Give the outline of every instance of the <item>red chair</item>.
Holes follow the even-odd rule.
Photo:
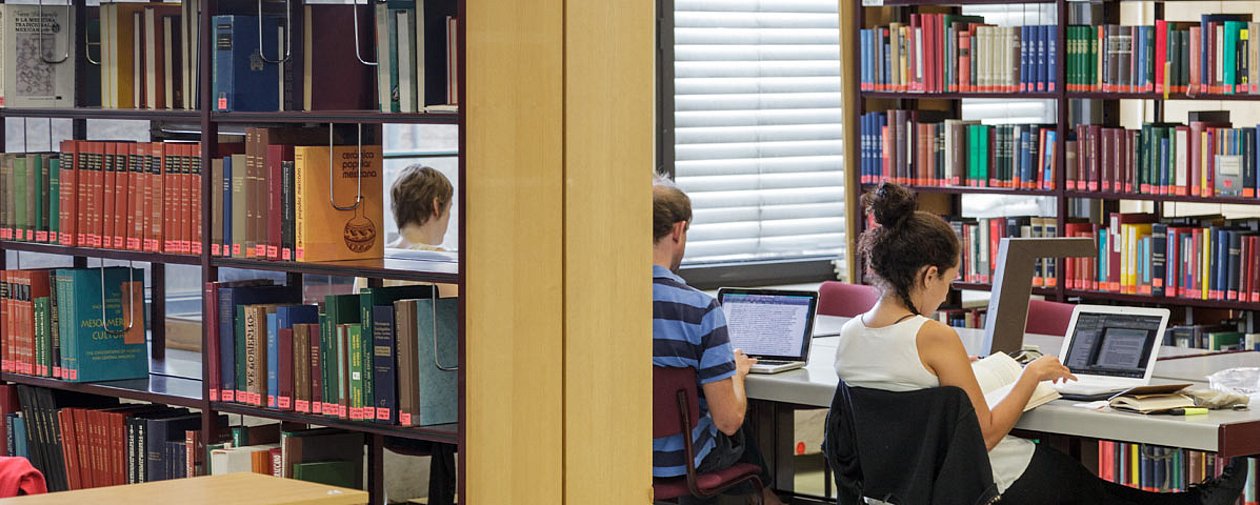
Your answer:
[[[715,496],[740,483],[749,482],[754,486],[756,503],[761,503],[763,485],[759,478],[760,468],[753,464],[741,463],[712,473],[698,474],[695,467],[695,454],[690,435],[699,422],[699,415],[696,370],[689,367],[664,367],[654,366],[653,371],[654,394],[653,399],[653,437],[658,438],[682,434],[687,473],[684,477],[653,478],[654,500],[672,500],[687,496],[706,498]]]
[[[846,283],[837,281],[824,281],[819,288],[819,299],[817,313],[821,315],[848,317],[855,317],[867,311],[874,306],[880,297],[880,290],[873,286]]]
[[[1059,336],[1064,336],[1068,329],[1075,306],[1071,304],[1033,299],[1029,303],[1025,332],[1029,333]]]

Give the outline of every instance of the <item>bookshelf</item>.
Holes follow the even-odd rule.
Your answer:
[[[1199,204],[1260,205],[1260,198],[1158,194],[1067,189],[1066,144],[1076,122],[1098,123],[1076,117],[1070,104],[1086,101],[1101,108],[1104,127],[1116,125],[1120,100],[1141,100],[1154,102],[1154,117],[1143,116],[1146,122],[1162,122],[1168,100],[1251,102],[1260,101],[1258,94],[1068,91],[1068,28],[1071,8],[1092,6],[1091,22],[1096,22],[1101,11],[1101,23],[1119,24],[1121,4],[1147,2],[1153,5],[1154,20],[1164,20],[1165,3],[1196,0],[1116,0],[1091,2],[1066,0],[1011,2],[984,0],[949,0],[941,2],[914,0],[855,0],[850,4],[853,14],[848,22],[860,29],[887,25],[892,22],[909,23],[911,12],[958,14],[965,5],[995,5],[1054,4],[1059,25],[1051,31],[1058,49],[1054,55],[1050,81],[1056,84],[1054,92],[939,92],[875,90],[858,85],[852,87],[857,98],[855,107],[846,107],[847,121],[856,126],[864,113],[898,109],[943,111],[961,119],[961,100],[972,98],[1034,100],[1053,100],[1058,122],[1053,128],[1056,134],[1055,189],[1043,190],[961,186],[908,186],[919,194],[924,209],[943,214],[959,215],[963,195],[1012,195],[1049,197],[1054,203],[1057,228],[1061,237],[1068,221],[1069,211],[1080,199],[1100,202],[1105,211],[1118,210],[1120,201],[1151,202],[1156,215],[1163,216],[1165,204]],[[1073,299],[1175,307],[1251,311],[1260,310],[1260,303],[1244,301],[1171,297],[1072,289],[1067,287],[1061,261],[1055,287],[1035,287],[1033,292],[1049,299],[1063,301]],[[847,74],[857,76],[863,75],[866,54],[861,31],[855,28],[849,36],[853,56],[847,62]],[[859,170],[849,170],[847,184],[866,192],[877,185],[863,180]],[[954,282],[957,289],[989,290],[990,286],[982,283]],[[860,231],[869,223],[860,211],[851,222]],[[1222,12],[1238,12],[1228,8],[1231,2],[1223,2]],[[860,280],[862,268],[854,267],[851,271]],[[852,165],[860,158],[860,154],[848,159]],[[856,127],[846,131],[846,135],[856,134]]]
[[[152,327],[149,346],[150,372],[148,379],[92,383],[75,383],[11,373],[0,373],[1,382],[189,408],[200,410],[202,443],[210,444],[218,414],[231,414],[344,429],[364,434],[368,466],[366,485],[371,504],[384,504],[384,437],[392,437],[457,445],[458,496],[466,496],[465,362],[466,330],[463,298],[459,310],[459,423],[422,427],[404,427],[366,421],[353,421],[210,400],[210,372],[207,360],[199,361],[195,379],[171,374],[163,365],[168,356],[165,337],[166,265],[199,266],[201,284],[219,280],[218,269],[229,268],[286,273],[286,284],[301,286],[306,275],[368,278],[368,286],[380,286],[384,280],[453,284],[465,292],[465,247],[461,247],[456,262],[385,259],[332,262],[273,261],[212,256],[209,246],[198,255],[187,255],[67,246],[43,243],[4,240],[0,242],[0,270],[17,265],[6,265],[7,252],[50,254],[72,258],[74,267],[95,266],[98,259],[150,263],[151,300],[148,319]],[[196,20],[199,30],[196,78],[201,106],[198,110],[117,109],[96,107],[42,108],[0,108],[0,121],[54,118],[71,119],[73,140],[87,139],[87,120],[136,120],[178,125],[184,130],[198,130],[202,167],[209,167],[220,148],[220,131],[238,130],[245,126],[367,126],[379,132],[382,124],[417,124],[457,126],[460,146],[457,194],[460,244],[465,239],[466,161],[463,153],[466,125],[464,112],[388,113],[377,110],[331,110],[272,112],[216,112],[203,105],[212,103],[212,50],[215,41],[212,17],[220,11],[218,0],[201,0]],[[201,196],[202,243],[211,244],[212,194],[219,189],[209,170],[202,171],[197,189]],[[91,7],[82,2],[72,2],[75,45],[88,47],[85,27]],[[465,23],[460,22],[455,40],[458,75],[465,75]],[[80,50],[75,58],[76,76],[98,71]],[[202,327],[201,349],[209,349],[218,329]],[[462,22],[466,12],[465,0],[439,0],[454,7]],[[76,86],[74,105],[87,103],[84,86]],[[460,103],[465,103],[465,82],[461,77],[456,92]],[[295,23],[303,23],[300,13],[293,17]],[[0,151],[4,150],[4,138],[0,135]]]

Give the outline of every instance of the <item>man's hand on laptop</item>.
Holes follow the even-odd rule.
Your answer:
[[[757,359],[749,357],[741,349],[735,349],[734,352],[737,370],[737,374],[741,376],[745,376],[749,374],[752,366],[757,363]]]
[[[1068,380],[1076,381],[1077,379],[1066,366],[1061,363],[1058,358],[1054,356],[1047,355],[1039,358],[1026,365],[1024,373],[1031,373],[1039,381],[1065,382]]]

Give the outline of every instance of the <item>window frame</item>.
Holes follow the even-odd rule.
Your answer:
[[[842,261],[840,257],[816,256],[786,259],[712,263],[683,265],[678,273],[690,285],[699,289],[714,289],[725,286],[755,287],[818,282],[838,279],[835,262]],[[675,110],[674,61],[675,0],[657,0],[657,26],[656,110],[657,116],[656,141],[656,174],[675,180],[675,145],[674,118]],[[851,231],[846,229],[845,244],[852,243],[848,236]],[[849,210],[846,206],[846,222]],[[850,178],[845,174],[847,184]]]

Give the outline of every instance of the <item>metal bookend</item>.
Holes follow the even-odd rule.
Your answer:
[[[85,29],[84,44],[84,59],[90,64],[100,66],[101,62],[97,60],[93,60],[90,55],[91,55],[90,47],[94,45],[97,47],[98,54],[101,50],[101,41],[99,38],[100,35],[98,31],[98,41],[94,43],[89,41]]]
[[[100,269],[101,305],[101,316],[102,328],[107,334],[116,335],[124,334],[134,328],[136,319],[134,314],[135,310],[135,304],[131,302],[128,317],[124,321],[130,320],[122,330],[111,330],[108,325],[108,321],[106,313],[105,280],[105,265],[102,258]],[[130,303],[134,298],[134,270],[133,263],[129,260],[128,265],[129,280],[127,297],[123,304]]]
[[[285,36],[283,56],[277,60],[268,59],[263,48],[263,0],[257,0],[258,24],[259,44],[258,48],[260,58],[266,63],[278,64],[288,62],[291,58],[291,35],[292,29],[291,8],[289,0],[285,0],[285,19],[284,32]]]
[[[442,371],[459,371],[458,363],[454,366],[445,366],[440,362],[439,355],[438,330],[438,308],[438,287],[436,284],[432,286],[432,313],[433,333],[432,337],[434,353],[433,357],[436,368]]]
[[[334,134],[333,123],[329,123],[329,154],[328,158],[329,168],[329,203],[334,209],[344,211],[351,211],[357,209],[360,205],[363,199],[362,186],[362,166],[363,162],[362,143],[362,123],[358,123],[357,156],[357,193],[354,204],[349,206],[341,206],[336,203],[335,198],[334,171]]]
[[[361,64],[368,66],[377,66],[380,62],[371,62],[364,59],[361,53],[360,45],[358,3],[356,2],[350,2],[353,12],[354,40],[356,57]]]
[[[37,38],[38,48],[41,60],[45,63],[50,64],[59,64],[68,60],[70,55],[69,51],[71,42],[67,36],[67,43],[65,47],[65,53],[60,59],[52,60],[47,57],[44,50],[43,42],[44,40],[45,26],[43,14],[44,0],[37,1],[38,8],[39,30],[39,35]],[[67,11],[73,8],[73,4],[67,4]]]

